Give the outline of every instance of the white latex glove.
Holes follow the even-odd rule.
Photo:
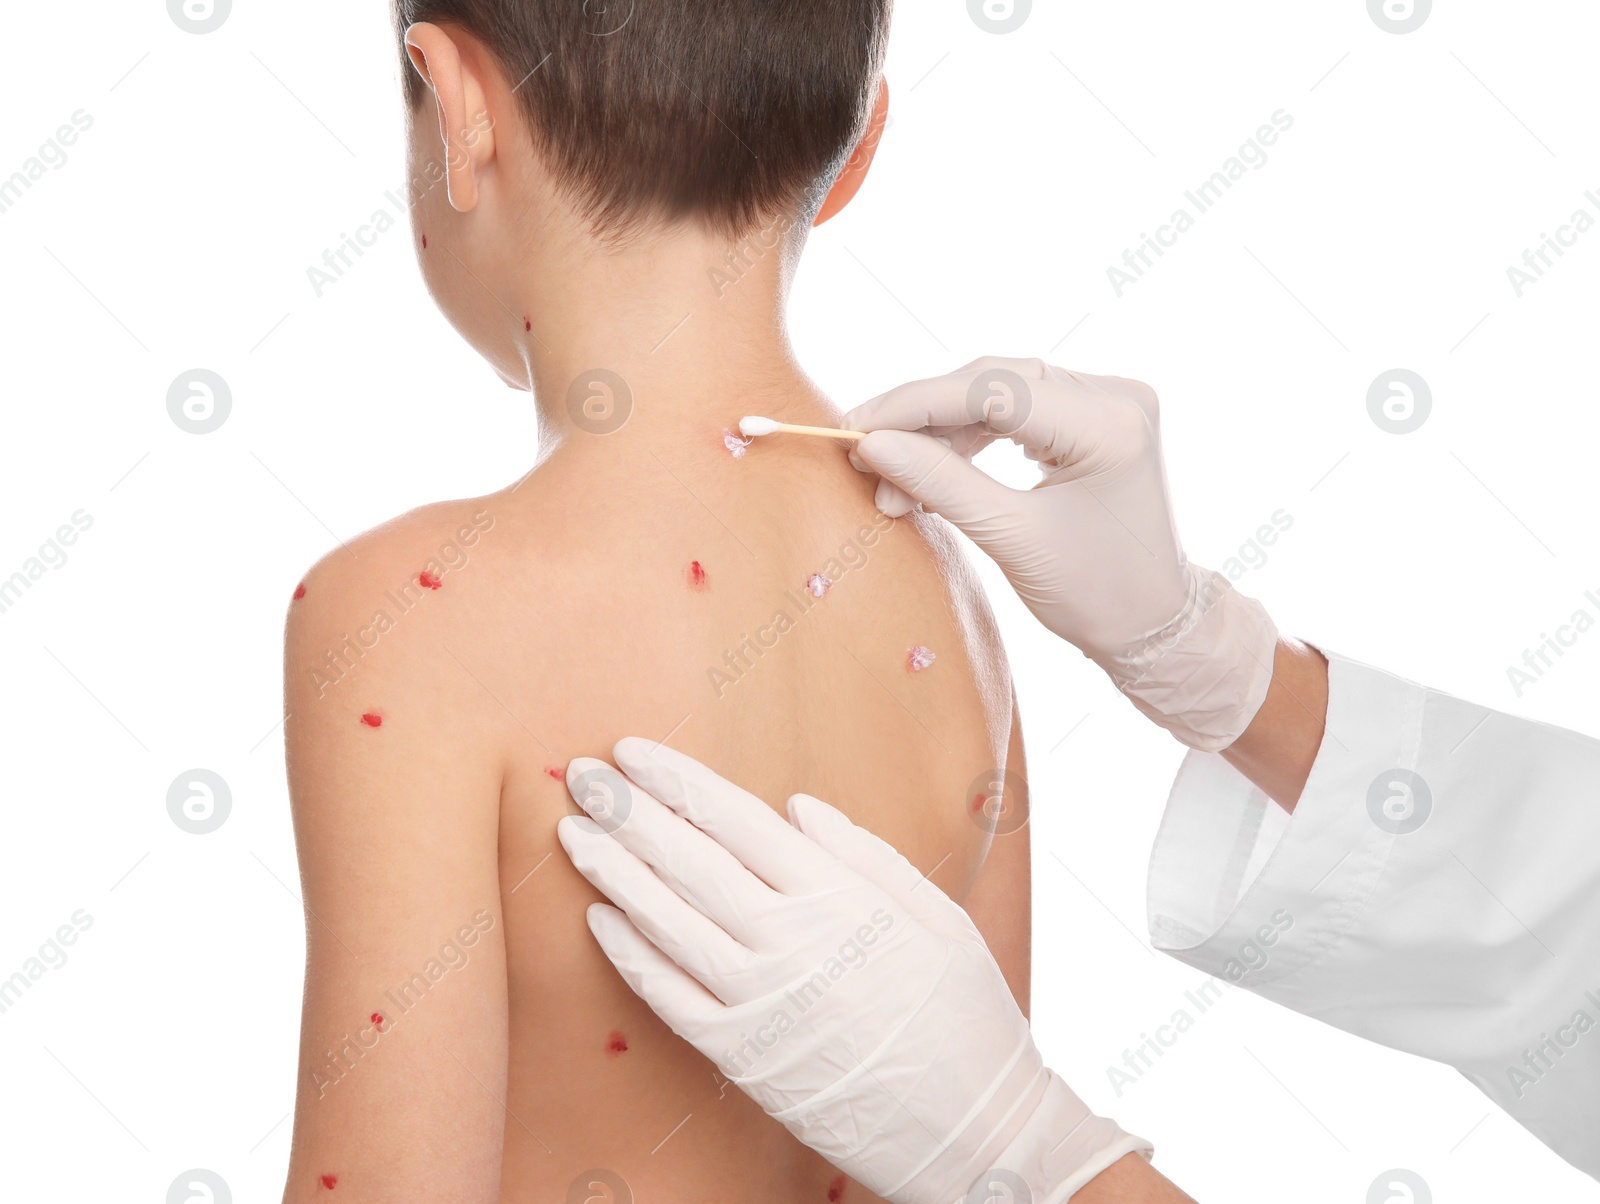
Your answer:
[[[575,759],[568,768],[568,788],[592,818],[566,817],[558,825],[559,839],[580,872],[622,910],[596,903],[587,912],[593,934],[634,991],[770,1115],[841,1170],[897,1204],[939,1204],[1007,1198],[1049,1204],[1066,1198],[1121,1157],[1152,1146],[1094,1114],[1043,1062],[1000,970],[966,913],[889,846],[815,798],[798,794],[787,800],[793,827],[762,802],[679,752],[631,737],[616,744],[614,756],[628,778],[599,760]]]
[[[986,358],[950,375],[903,385],[847,413],[843,427],[873,432],[854,446],[852,463],[881,475],[876,502],[885,515],[902,515],[919,503],[953,523],[996,561],[1041,623],[1096,661],[1137,707],[1192,748],[1216,752],[1233,743],[1255,717],[1270,684],[1277,630],[1259,603],[1235,593],[1224,577],[1186,561],[1173,519],[1161,449],[1157,398],[1148,385],[1120,378],[1087,376],[1030,360]],[[969,461],[1000,437],[1015,441],[1041,466],[1043,478],[1032,490],[1014,490],[990,478]]]

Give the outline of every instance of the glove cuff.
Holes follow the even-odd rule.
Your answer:
[[[1139,710],[1191,748],[1208,753],[1227,748],[1244,732],[1264,701],[1272,679],[1277,630],[1261,603],[1237,593],[1221,574],[1189,563],[1189,594],[1183,609],[1168,625],[1116,653],[1098,655],[1094,658]]]
[[[1043,1095],[1004,1147],[989,1159],[992,1168],[974,1180],[967,1192],[951,1204],[983,1203],[993,1199],[1007,1199],[1038,1204],[1060,1204],[1120,1159],[1135,1151],[1148,1159],[1153,1155],[1152,1143],[1122,1130],[1114,1121],[1095,1115],[1058,1075],[1048,1071]]]
[[[1013,1066],[1001,1088],[942,1153],[909,1181],[882,1193],[896,1204],[987,1204],[1000,1198],[1022,1204],[1060,1204],[1128,1153],[1154,1154],[1152,1143],[1123,1131],[1115,1122],[1095,1115],[1059,1076],[1043,1067],[1030,1046],[1030,1055]],[[997,1112],[995,1105],[1006,1099],[1012,1102]]]

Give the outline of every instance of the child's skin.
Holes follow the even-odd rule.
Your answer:
[[[597,897],[558,849],[555,821],[576,811],[559,776],[572,756],[603,756],[620,735],[655,734],[779,806],[797,789],[826,798],[893,844],[971,912],[1026,1007],[1029,939],[1028,829],[992,839],[973,815],[973,784],[1002,767],[1024,774],[1008,670],[988,607],[950,535],[922,515],[890,522],[873,508],[871,484],[828,442],[774,437],[734,459],[721,436],[744,413],[836,426],[839,412],[795,363],[785,332],[784,300],[807,229],[795,220],[719,294],[711,269],[727,273],[728,240],[685,227],[622,250],[602,248],[547,181],[508,83],[470,38],[419,25],[409,42],[433,90],[410,131],[413,176],[448,158],[448,185],[425,191],[412,214],[420,263],[440,308],[511,387],[534,391],[542,436],[523,481],[477,499],[424,506],[351,542],[315,566],[290,610],[286,662],[290,782],[308,915],[308,963],[295,1136],[285,1200],[545,1201],[607,1199],[603,1186],[567,1196],[580,1173],[604,1168],[648,1204],[757,1199],[778,1204],[873,1200],[762,1114],[630,992],[592,941],[583,911]],[[568,391],[601,368],[625,380],[632,410],[620,428],[601,436],[575,424]],[[764,630],[771,643],[757,661],[725,654]],[[937,654],[933,666],[912,674],[906,652],[919,644]],[[804,589],[815,571],[836,582],[820,601]]]

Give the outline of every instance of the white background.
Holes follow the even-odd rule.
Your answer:
[[[495,489],[526,470],[535,438],[530,398],[499,385],[431,308],[400,227],[318,298],[306,272],[403,182],[397,61],[382,4],[241,3],[215,33],[183,32],[157,0],[99,2],[8,11],[0,181],[82,109],[94,125],[0,217],[6,391],[0,578],[20,569],[76,510],[94,524],[0,619],[8,822],[0,857],[0,978],[12,973],[78,908],[94,923],[0,1020],[7,1198],[159,1201],[186,1167],[213,1169],[241,1202],[278,1200],[289,1140],[303,939],[279,734],[281,618],[299,574],[331,545],[419,503]],[[1600,189],[1592,69],[1600,16],[1586,3],[1442,2],[1415,33],[1383,32],[1360,1],[1041,4],[1015,33],[986,33],[952,0],[901,0],[889,58],[894,120],[861,197],[813,239],[793,301],[793,329],[803,362],[843,404],[992,352],[1150,380],[1162,394],[1169,469],[1190,556],[1218,568],[1281,508],[1294,523],[1238,588],[1265,600],[1283,629],[1493,707],[1595,732],[1600,634],[1588,634],[1519,698],[1505,671],[1581,607],[1596,616],[1593,336],[1600,231],[1590,233],[1519,299],[1505,271]],[[1417,1171],[1439,1201],[1600,1200],[1600,1188],[1561,1163],[1449,1069],[1380,1049],[1232,990],[1118,1099],[1106,1071],[1182,1006],[1201,975],[1151,952],[1144,934],[1145,860],[1180,748],[1129,708],[1082,658],[1044,636],[985,564],[1020,684],[1035,807],[1036,1025],[1047,1056],[1095,1105],[1157,1143],[1160,1165],[1202,1200],[1360,1203],[1387,1167]],[[1141,281],[1118,298],[1105,273],[1280,108],[1294,127]],[[206,837],[182,832],[166,814],[168,785],[195,766],[219,772],[233,792],[228,822]],[[1427,379],[1434,409],[1419,431],[1394,436],[1367,415],[1368,385],[1396,366]],[[195,366],[222,374],[233,411],[214,434],[186,434],[167,415],[168,385]],[[994,452],[994,471],[1026,480],[1026,465]]]

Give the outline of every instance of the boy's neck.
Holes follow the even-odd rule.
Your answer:
[[[522,319],[533,328],[524,335],[525,367],[537,401],[544,444],[603,447],[647,441],[674,445],[717,437],[746,413],[765,413],[792,421],[829,422],[838,412],[801,370],[788,340],[785,309],[789,283],[803,237],[774,231],[756,235],[734,248],[710,235],[684,234],[621,253],[569,253],[521,278]],[[608,391],[628,413],[626,424],[603,440],[580,438],[607,427]]]

